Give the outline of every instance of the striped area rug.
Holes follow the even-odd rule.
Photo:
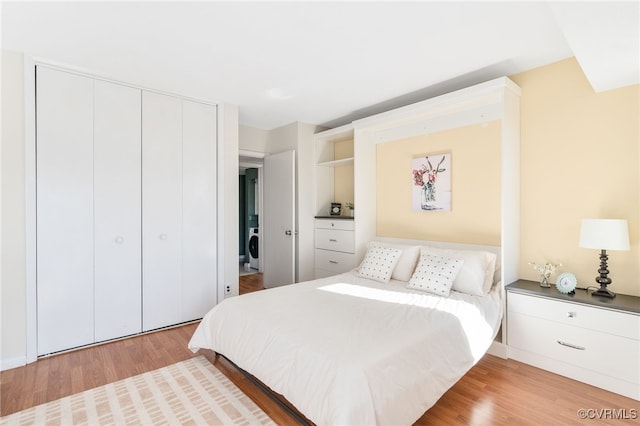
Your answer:
[[[19,425],[171,425],[271,425],[275,424],[258,406],[205,358],[200,356],[156,370],[33,407],[4,417],[0,419],[0,426]]]

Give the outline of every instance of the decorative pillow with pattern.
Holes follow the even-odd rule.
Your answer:
[[[487,294],[490,290],[492,286],[497,258],[496,254],[480,250],[463,250],[439,248],[424,245],[421,249],[421,253],[428,252],[432,254],[452,258],[464,260],[464,265],[454,280],[452,290],[468,294],[481,296]]]
[[[422,251],[419,262],[407,286],[409,288],[423,291],[446,297],[449,296],[454,280],[461,268],[464,262],[463,260],[450,258],[432,254]]]
[[[366,278],[385,283],[389,283],[393,270],[401,255],[402,251],[394,248],[375,245],[370,247],[369,247],[363,261],[360,266],[359,271],[359,277]]]
[[[390,279],[393,279],[408,282],[412,275],[419,258],[421,246],[400,244],[394,244],[383,242],[373,241],[368,243],[367,248],[369,249],[375,246],[385,247],[399,249],[401,252],[399,259],[395,266]]]

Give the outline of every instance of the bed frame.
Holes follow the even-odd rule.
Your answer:
[[[426,245],[445,249],[470,250],[482,250],[496,254],[496,270],[493,283],[504,287],[501,277],[501,246],[480,245],[475,244],[420,240],[403,239],[383,237],[375,237],[373,241],[392,244],[417,245]],[[231,360],[222,354],[216,353],[216,356],[222,357],[254,384],[268,397],[296,420],[301,425],[310,426],[314,424],[312,423],[282,396],[276,393],[254,376],[239,367]],[[487,353],[505,358],[500,347],[504,344],[499,341],[494,341]],[[496,339],[500,339],[500,333],[499,331]],[[504,303],[505,298],[503,296],[503,309],[505,308]],[[504,328],[504,314],[502,322]]]

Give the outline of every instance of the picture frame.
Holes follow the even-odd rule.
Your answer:
[[[452,161],[452,156],[451,152],[441,152],[422,155],[412,159],[412,209],[415,211],[451,211],[452,189],[451,191]]]
[[[331,203],[330,214],[332,216],[340,216],[342,212],[342,207],[341,203]]]

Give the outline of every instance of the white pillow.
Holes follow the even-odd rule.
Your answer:
[[[414,273],[410,279],[407,288],[410,288],[435,294],[441,296],[448,297],[454,280],[463,266],[464,260],[450,258],[421,251],[420,259]]]
[[[399,259],[401,254],[401,250],[395,248],[378,246],[373,246],[369,247],[363,261],[360,266],[359,271],[359,276],[381,282],[388,283],[390,280],[393,270]]]
[[[421,253],[425,251],[433,254],[451,258],[462,259],[464,263],[453,283],[452,290],[478,296],[486,295],[490,290],[492,286],[496,260],[496,254],[480,250],[464,250],[446,249],[427,246],[421,248]]]
[[[368,248],[375,247],[384,247],[397,249],[401,250],[401,255],[392,273],[391,278],[402,281],[409,281],[414,271],[420,255],[420,246],[415,246],[399,244],[394,244],[375,241],[368,243]]]

